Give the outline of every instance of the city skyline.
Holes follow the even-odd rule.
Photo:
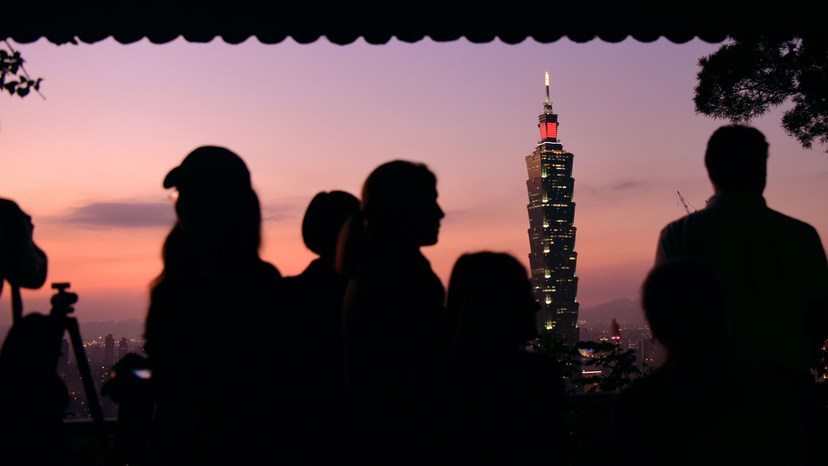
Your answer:
[[[567,115],[559,131],[569,150],[576,154],[574,201],[577,205],[578,297],[582,311],[617,298],[636,298],[639,286],[654,257],[658,229],[686,213],[676,191],[680,192],[691,209],[701,208],[712,193],[701,159],[709,133],[723,123],[694,113],[692,98],[698,59],[721,46],[696,40],[677,45],[668,41],[607,43],[601,41],[505,44],[437,43],[427,40],[412,44],[395,41],[377,47],[360,41],[342,47],[328,42],[261,44],[252,39],[235,46],[218,41],[193,45],[180,39],[160,46],[143,40],[126,46],[110,39],[94,44],[11,43],[23,53],[29,75],[44,78],[40,92],[22,99],[0,95],[0,196],[15,200],[34,219],[35,239],[50,257],[48,283],[39,290],[23,290],[24,311],[48,311],[51,282],[70,282],[79,297],[75,314],[79,321],[139,319],[145,316],[149,284],[160,270],[160,246],[173,220],[172,204],[161,184],[164,175],[192,149],[203,144],[224,145],[246,159],[265,211],[263,256],[287,276],[300,272],[314,256],[301,244],[301,214],[316,191],[339,189],[357,194],[366,175],[380,163],[397,157],[424,162],[438,175],[439,203],[446,212],[437,246],[422,249],[444,282],[460,253],[485,249],[509,252],[528,266],[525,157],[537,135],[536,119],[542,73],[549,70],[557,114]],[[779,128],[779,109],[753,122],[770,140],[767,205],[813,224],[826,244],[828,217],[820,204],[828,188],[828,162],[821,146],[806,150]],[[8,287],[0,298],[0,326],[10,321]]]

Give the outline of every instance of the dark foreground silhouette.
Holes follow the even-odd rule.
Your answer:
[[[563,380],[558,362],[550,356],[527,352],[528,343],[537,336],[536,313],[539,307],[534,297],[526,269],[517,259],[506,253],[484,251],[462,255],[454,264],[448,285],[447,306],[451,339],[448,368],[441,392],[442,408],[438,414],[438,425],[444,436],[444,464],[483,465],[528,464],[566,465],[570,453],[565,425]]]
[[[346,464],[348,456],[344,453],[348,447],[343,436],[342,422],[345,408],[344,349],[342,323],[342,304],[347,280],[334,269],[338,237],[344,223],[361,208],[359,199],[350,193],[335,190],[317,193],[308,204],[302,223],[302,235],[305,245],[317,255],[299,275],[284,278],[284,290],[287,296],[285,311],[291,313],[296,326],[291,331],[297,336],[290,363],[288,383],[294,385],[289,405],[292,429],[295,433],[293,464],[324,465]],[[320,448],[320,442],[324,442],[324,448]]]
[[[145,333],[145,351],[149,358],[156,409],[149,456],[152,464],[264,464],[281,455],[279,448],[284,406],[278,374],[287,349],[281,346],[291,328],[279,312],[281,276],[275,266],[260,259],[261,219],[259,199],[251,185],[249,171],[239,156],[222,147],[206,146],[194,150],[165,177],[164,186],[178,190],[176,205],[177,221],[166,238],[163,250],[163,271],[152,287]],[[272,373],[276,377],[262,377],[262,373]]]
[[[8,280],[12,304],[12,324],[0,350],[0,459],[3,464],[60,465],[67,459],[68,447],[66,434],[63,428],[63,418],[69,402],[69,394],[57,371],[58,360],[62,354],[61,345],[65,329],[61,318],[38,312],[24,314],[19,292],[20,288],[36,289],[42,287],[47,278],[48,262],[46,254],[34,241],[32,219],[12,200],[0,198],[0,294]]]
[[[427,395],[436,368],[445,358],[444,311],[444,287],[419,248],[437,243],[440,221],[445,216],[437,201],[436,177],[425,165],[397,160],[381,164],[367,178],[362,188],[361,212],[349,220],[342,233],[337,268],[349,280],[343,305],[343,319],[346,362],[346,388],[350,411],[345,420],[356,464],[382,464],[433,463],[429,449],[434,431],[418,417],[430,406]]]
[[[762,451],[761,458],[771,464],[821,464],[821,429],[824,421],[814,414],[823,412],[816,399],[814,378],[810,371],[816,366],[820,350],[828,337],[828,264],[821,240],[811,225],[769,208],[763,196],[766,183],[769,148],[764,135],[753,127],[732,124],[719,127],[708,140],[704,161],[714,191],[705,208],[668,224],[660,233],[656,256],[656,265],[683,258],[693,258],[707,265],[722,287],[723,298],[722,331],[727,337],[722,352],[733,361],[735,371],[740,371],[755,384],[752,393],[760,392],[768,443],[760,436],[753,437],[754,451]]]

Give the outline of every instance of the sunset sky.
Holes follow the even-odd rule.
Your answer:
[[[652,262],[659,228],[686,213],[676,191],[680,191],[691,209],[702,208],[712,192],[701,160],[709,133],[724,122],[695,114],[692,100],[699,58],[716,50],[720,44],[625,41],[621,43],[559,41],[554,43],[473,44],[466,41],[401,43],[334,45],[324,39],[301,45],[290,40],[267,46],[252,38],[243,44],[174,42],[158,45],[143,41],[127,45],[110,40],[92,44],[11,43],[24,57],[29,75],[43,78],[41,92],[22,99],[0,93],[0,197],[14,199],[34,220],[36,241],[51,259],[47,283],[41,290],[23,290],[25,312],[48,312],[51,282],[70,282],[79,299],[74,312],[80,322],[144,318],[149,284],[161,268],[160,245],[173,220],[173,204],[162,184],[163,176],[197,146],[211,144],[229,147],[247,162],[265,214],[263,256],[287,276],[299,273],[313,257],[301,242],[300,223],[306,205],[317,191],[339,189],[358,194],[364,177],[379,164],[395,158],[425,162],[438,176],[439,202],[446,212],[438,245],[423,249],[444,284],[458,255],[482,249],[510,252],[528,265],[526,160],[539,139],[537,121],[545,97],[544,72],[550,72],[552,108],[559,115],[561,143],[574,157],[579,293],[583,318],[592,307],[617,298],[637,298],[639,285]],[[828,245],[828,156],[821,145],[807,151],[779,128],[781,109],[753,122],[769,138],[770,152],[767,198],[769,206],[813,224]],[[0,327],[11,321],[9,293],[6,287],[0,301]]]

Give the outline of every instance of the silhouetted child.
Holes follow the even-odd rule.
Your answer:
[[[537,336],[535,313],[539,307],[533,295],[527,271],[519,261],[507,253],[481,251],[460,256],[452,269],[447,292],[447,308],[452,338],[450,360],[444,392],[444,422],[440,423],[445,435],[447,457],[442,464],[487,465],[526,464],[567,464],[568,454],[564,413],[564,390],[561,370],[556,360],[550,356],[526,351],[528,343]]]
[[[285,347],[288,332],[293,330],[288,313],[281,313],[280,274],[276,267],[260,258],[261,228],[261,208],[246,165],[238,155],[223,147],[203,146],[192,151],[164,180],[164,187],[177,189],[176,211],[178,220],[167,237],[163,249],[163,271],[152,286],[145,326],[145,351],[149,360],[157,408],[151,447],[154,464],[254,464],[280,457],[284,417],[282,386],[287,382],[280,372],[289,349]]]
[[[642,305],[653,335],[662,345],[666,353],[665,362],[620,392],[615,402],[612,422],[614,455],[618,465],[698,465],[725,464],[802,465],[802,452],[793,447],[801,433],[797,430],[781,436],[774,435],[768,420],[779,419],[773,412],[769,417],[763,402],[772,392],[791,389],[760,373],[751,372],[725,352],[723,293],[721,285],[706,264],[692,258],[663,262],[651,270],[642,285]]]
[[[335,270],[335,260],[338,235],[344,223],[361,208],[359,199],[350,193],[335,190],[317,193],[307,206],[302,223],[302,235],[305,245],[318,256],[298,275],[284,278],[284,286],[290,305],[284,310],[295,314],[296,326],[292,330],[298,339],[291,361],[291,377],[295,382],[295,396],[290,404],[292,424],[296,430],[294,447],[302,453],[293,456],[292,464],[334,465],[344,463],[347,458],[343,453],[342,411],[344,406],[344,355],[342,329],[342,305],[347,279]],[[320,439],[324,439],[325,447],[319,448]]]
[[[349,280],[343,306],[347,390],[352,410],[347,421],[357,454],[355,464],[394,464],[416,462],[427,448],[430,428],[418,425],[415,419],[427,390],[425,386],[439,362],[444,360],[444,287],[419,248],[437,243],[440,224],[444,214],[437,202],[436,177],[424,164],[395,160],[380,165],[366,179],[362,191],[360,214],[352,218],[343,229],[337,267]]]

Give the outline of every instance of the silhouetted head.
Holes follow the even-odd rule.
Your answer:
[[[11,285],[26,288],[36,289],[41,287],[46,280],[48,260],[44,251],[38,247],[33,238],[33,227],[30,217],[12,200],[0,198],[0,293],[3,289],[4,280],[8,280]]]
[[[197,244],[201,254],[227,257],[253,254],[257,255],[261,240],[261,215],[259,199],[251,185],[250,173],[245,163],[237,154],[223,147],[211,146],[202,146],[189,153],[180,164],[166,175],[163,186],[177,189],[176,210],[179,223],[184,233]]]
[[[716,348],[720,342],[717,339],[722,326],[724,298],[720,283],[708,266],[699,261],[691,259],[678,259],[654,267],[647,276],[642,286],[642,306],[653,335],[668,351],[672,355],[686,349],[697,351],[700,341],[709,348]]]
[[[224,191],[232,191],[250,189],[251,185],[250,173],[244,161],[235,153],[223,147],[213,146],[201,146],[189,153],[179,165],[171,170],[166,176],[163,183],[164,188],[176,188],[180,190],[199,189],[218,189]]]
[[[758,129],[748,126],[736,124],[721,126],[709,138],[705,155],[705,164],[710,179],[716,191],[745,191],[763,193],[766,181],[768,150],[768,144],[763,134]]]
[[[409,235],[420,246],[437,244],[440,222],[445,215],[437,202],[436,176],[423,164],[400,160],[395,160],[380,165],[367,178],[363,186],[361,204],[367,227],[376,230],[388,230]]]
[[[360,201],[356,196],[344,191],[318,192],[310,202],[305,212],[302,224],[302,234],[305,245],[312,251],[321,257],[333,257],[336,251],[338,237],[344,223],[360,209]]]
[[[446,305],[450,320],[460,341],[474,341],[482,345],[505,346],[517,347],[537,336],[536,315],[539,306],[534,296],[526,268],[516,259],[508,253],[483,251],[461,255],[454,264],[448,284]]]

